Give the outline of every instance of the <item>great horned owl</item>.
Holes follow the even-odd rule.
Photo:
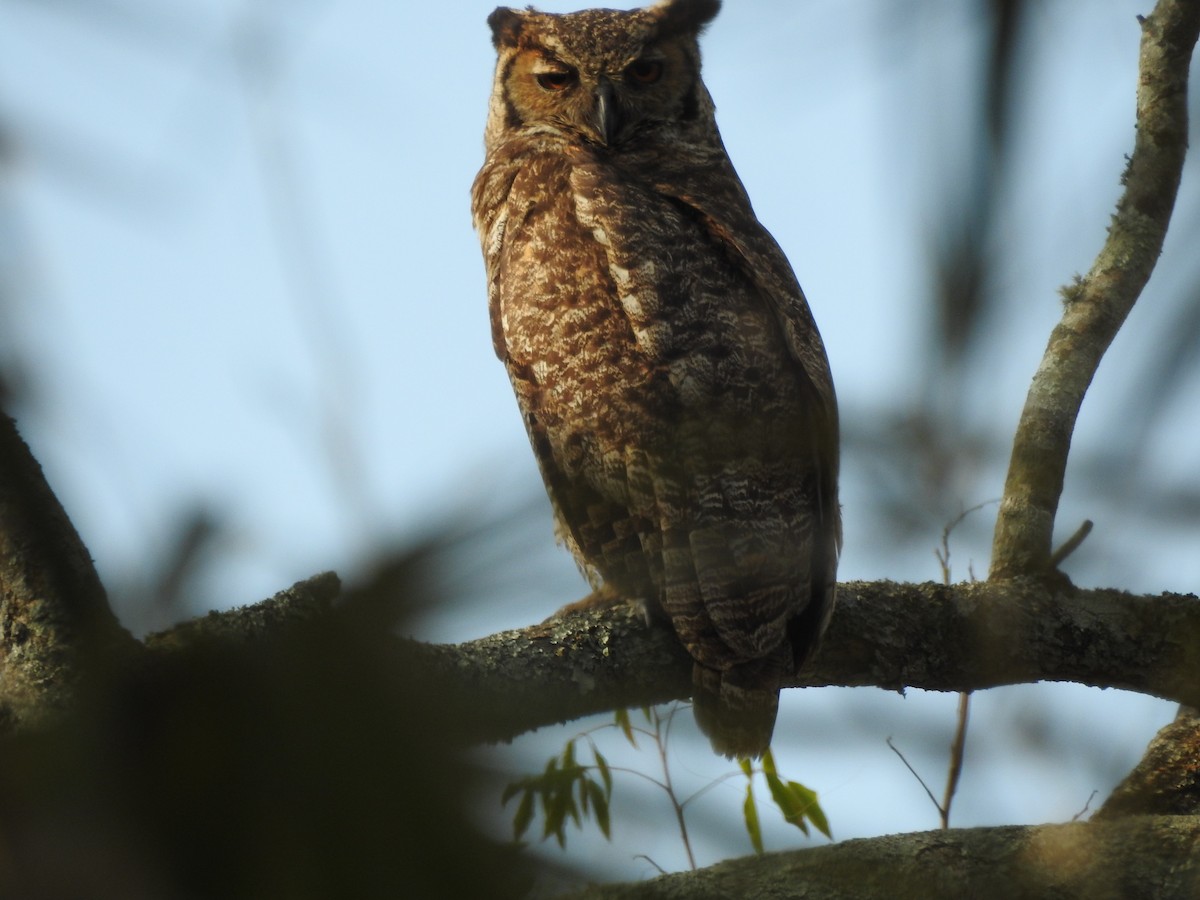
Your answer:
[[[565,542],[603,593],[643,603],[650,614],[666,616],[694,660],[695,715],[718,752],[758,756],[770,745],[781,682],[796,671],[816,645],[832,611],[840,536],[837,409],[826,353],[803,293],[781,249],[758,221],[722,144],[709,94],[700,76],[699,33],[719,10],[719,0],[666,0],[643,10],[596,9],[561,15],[500,7],[488,18],[498,59],[486,130],[486,160],[472,187],[473,216],[484,250],[494,348],[507,369]]]

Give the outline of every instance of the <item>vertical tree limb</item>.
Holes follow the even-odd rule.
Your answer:
[[[1190,60],[1200,26],[1200,4],[1194,0],[1159,0],[1152,14],[1142,20],[1135,147],[1123,179],[1125,187],[1105,243],[1088,274],[1062,290],[1066,305],[1031,384],[1016,434],[994,536],[990,578],[996,579],[1044,573],[1050,570],[1052,534],[1074,426],[1083,399],[1101,359],[1146,284],[1160,254],[1178,190],[1187,144],[1187,83]]]
[[[119,625],[108,604],[106,595],[89,555],[11,418],[0,412],[0,728],[37,719],[69,705],[74,689],[97,655],[135,642]]]

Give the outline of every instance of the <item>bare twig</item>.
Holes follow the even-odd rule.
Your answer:
[[[1125,187],[1105,243],[1088,274],[1063,290],[1064,315],[1053,331],[1041,363],[1032,381],[1017,431],[994,537],[990,578],[997,579],[1050,572],[1052,533],[1073,430],[1080,406],[1099,362],[1148,280],[1161,250],[1177,193],[1187,146],[1187,83],[1190,59],[1200,26],[1200,5],[1193,0],[1159,0],[1152,14],[1142,20],[1135,146],[1123,179]]]
[[[950,813],[963,767],[967,729],[968,726],[971,692],[961,692],[959,696],[955,733],[950,748],[950,758],[944,797],[939,809],[942,815],[941,821],[943,829],[949,829]]]
[[[1071,821],[1074,822],[1079,820],[1088,812],[1092,801],[1098,793],[1098,790],[1093,790],[1090,794],[1082,809],[1072,817]]]
[[[938,805],[942,828],[948,829],[953,801],[962,772],[970,706],[970,692],[960,692],[957,710],[955,732],[951,743],[945,791],[942,803]],[[941,550],[934,550],[941,566],[944,585],[950,585],[952,578],[950,564],[950,537],[954,529],[969,515],[998,500],[989,500],[965,510],[945,526],[942,533]],[[975,581],[973,571],[969,580]]]
[[[894,744],[890,735],[886,740],[887,745],[900,759],[905,766],[922,787],[937,810],[945,828],[945,822],[948,815],[942,805],[938,801],[930,788],[924,780],[908,761],[904,755]]]
[[[666,793],[671,802],[690,867],[693,871],[697,869],[684,812],[684,804],[679,801],[672,782],[667,750],[670,729],[675,713],[679,707],[675,706],[664,718],[657,708],[652,710],[655,729],[654,740],[658,751]]]
[[[1093,521],[1085,520],[1073,535],[1057,550],[1052,555],[1050,561],[1051,568],[1056,568],[1081,545],[1093,529]]]
[[[934,552],[940,566],[943,584],[950,585],[952,578],[950,563],[951,552],[950,547],[950,537],[955,528],[965,520],[969,515],[982,509],[992,503],[999,503],[999,499],[995,498],[978,504],[962,511],[952,520],[945,525],[941,537],[941,548],[935,548]],[[971,580],[975,580],[972,575]]]

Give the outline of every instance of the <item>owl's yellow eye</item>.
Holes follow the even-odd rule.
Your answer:
[[[575,79],[574,73],[569,71],[552,71],[540,73],[536,75],[536,79],[540,87],[549,91],[563,91],[573,83]]]
[[[661,78],[663,67],[661,61],[643,59],[633,63],[626,69],[626,73],[634,83],[646,85],[653,84]]]

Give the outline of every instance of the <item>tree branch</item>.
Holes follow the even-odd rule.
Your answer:
[[[1121,782],[1093,817],[1093,821],[1131,815],[1159,814],[1186,815],[1200,815],[1200,772],[1197,767],[1197,760],[1200,756],[1200,716],[1193,707],[1183,706],[1175,720],[1160,730],[1150,743],[1143,758],[1130,774]]]
[[[1200,894],[1200,858],[1193,852],[1200,835],[1200,816],[1139,816],[1106,822],[942,830],[846,841],[830,846],[730,860],[699,871],[666,875],[647,882],[594,886],[571,897],[575,900],[721,900],[732,897],[770,897],[774,900],[821,898],[828,900],[885,896],[893,900],[957,900],[964,897],[1008,898],[1053,897],[1059,900],[1103,900],[1135,897],[1162,900],[1190,900]]]
[[[997,579],[1044,573],[1050,570],[1052,533],[1074,426],[1083,399],[1101,359],[1146,284],[1160,254],[1177,193],[1187,146],[1187,83],[1190,60],[1200,26],[1200,5],[1192,0],[1159,0],[1151,16],[1143,18],[1135,146],[1123,179],[1125,187],[1105,243],[1087,276],[1063,290],[1065,308],[1031,384],[1015,438],[993,542],[991,577]]]
[[[0,412],[0,728],[43,720],[45,716],[69,706],[80,679],[93,672],[103,659],[106,665],[138,646],[118,624],[107,603],[107,597],[87,551],[10,417]]]
[[[265,637],[277,637],[298,626],[303,626],[320,616],[329,614],[340,590],[340,580],[334,572],[324,572],[297,583],[267,599],[249,606],[210,612],[204,616],[182,622],[172,628],[146,636],[145,644],[150,650],[167,653],[205,642],[222,642],[229,646],[243,645]]]
[[[790,686],[873,686],[900,691],[907,687],[946,691],[965,691],[1046,680],[1125,689],[1200,706],[1200,601],[1189,595],[1136,596],[1113,590],[1053,590],[1032,579],[1007,582],[947,585],[850,582],[839,585],[839,607],[813,666],[800,673]],[[563,619],[454,646],[403,642],[404,660],[466,705],[463,740],[503,740],[535,728],[597,712],[690,697],[691,661],[667,626],[647,625],[633,609],[625,606],[574,614]]]

